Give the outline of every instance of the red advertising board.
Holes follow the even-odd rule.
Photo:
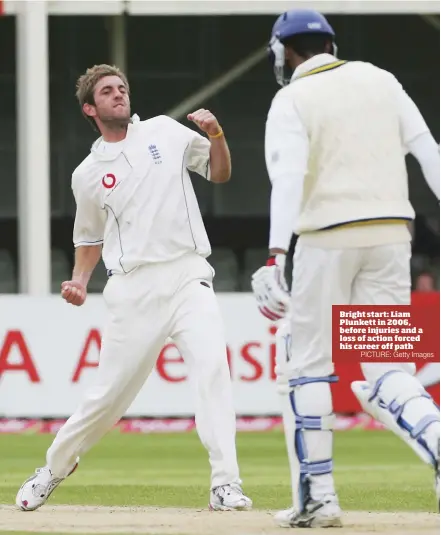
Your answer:
[[[339,377],[339,382],[332,385],[333,392],[334,408],[335,412],[342,413],[352,413],[359,412],[361,408],[350,387],[350,383],[355,380],[362,380],[364,379],[359,362],[335,362],[336,373]],[[437,363],[421,361],[416,363],[417,371],[417,375],[431,371],[434,373],[427,373],[427,382],[434,381],[434,384],[429,386],[425,385],[429,393],[434,397],[435,401],[439,404],[440,400],[439,369],[439,360]],[[425,306],[430,306],[437,305],[439,310],[440,295],[438,292],[428,293],[418,293],[414,292],[412,295],[412,305]]]
[[[58,297],[30,298],[26,296],[0,296],[0,311],[5,311],[0,322],[0,417],[13,418],[64,418],[72,413],[88,387],[94,383],[101,342],[101,333],[106,320],[106,309],[100,296],[92,296],[81,310],[67,305]],[[219,294],[219,301],[227,332],[227,352],[232,380],[237,415],[244,416],[280,415],[280,402],[276,387],[275,360],[275,341],[276,326],[258,313],[254,298],[249,294]],[[164,345],[151,376],[127,413],[127,417],[184,417],[193,414],[192,389],[189,383],[188,370],[176,347],[169,341]],[[360,364],[356,360],[336,360],[335,364],[339,382],[332,385],[335,412],[342,414],[358,414],[361,409],[350,387],[352,380],[363,380]],[[418,378],[439,404],[439,362],[421,360],[416,362]],[[439,294],[413,294],[412,303],[423,306],[439,302]]]

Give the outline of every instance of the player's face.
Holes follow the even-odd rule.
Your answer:
[[[119,126],[128,124],[130,117],[130,99],[123,81],[117,76],[106,76],[98,81],[94,90],[94,96],[95,106],[91,106],[92,116],[100,122],[109,126],[113,124]]]
[[[430,292],[435,291],[435,290],[432,277],[428,275],[423,274],[418,277],[416,284],[416,290],[422,292]]]

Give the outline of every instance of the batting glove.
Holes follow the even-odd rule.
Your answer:
[[[265,266],[256,271],[252,276],[251,284],[254,295],[257,301],[259,310],[264,316],[273,321],[276,321],[282,318],[287,314],[289,307],[289,300],[290,296],[284,274],[286,255],[279,254],[269,258]]]

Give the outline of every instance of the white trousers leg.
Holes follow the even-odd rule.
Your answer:
[[[367,305],[410,304],[410,244],[406,243],[363,248],[329,249],[305,246],[299,237],[294,256],[294,262],[291,313],[291,333],[292,339],[290,371],[293,377],[302,375],[313,376],[329,375],[333,373],[332,354],[332,305]]]
[[[410,243],[401,243],[399,244],[378,246],[360,249],[361,266],[354,278],[352,287],[350,304],[359,305],[405,305],[410,304],[411,296],[411,277],[410,270],[411,248]]]
[[[285,368],[290,387],[289,394],[282,397],[284,424],[291,469],[294,507],[303,509],[309,495],[318,501],[327,495],[335,493],[332,474],[333,466],[332,400],[330,383],[335,381],[331,351],[332,343],[332,304],[349,304],[353,277],[359,268],[359,254],[357,250],[323,249],[304,245],[300,236],[295,249],[291,309],[291,332],[290,357]]]
[[[211,283],[212,275],[209,266],[205,262],[205,272],[201,269],[201,278],[190,282],[176,295],[173,301],[174,316],[171,335],[187,365],[192,386],[195,390],[195,418],[197,430],[202,443],[207,450],[212,471],[211,488],[234,482],[240,483],[235,441],[236,433],[236,419],[233,398],[232,385],[226,353],[226,342],[221,314]]]
[[[135,272],[125,276],[115,275],[110,279],[104,293],[110,315],[110,320],[103,334],[99,365],[94,386],[89,389],[74,413],[59,431],[47,454],[47,463],[53,473],[59,477],[65,477],[71,469],[77,457],[86,452],[102,438],[124,414],[135,398],[151,371],[167,336],[168,309],[161,298],[153,296],[151,291],[140,295],[138,284],[139,275]]]
[[[360,270],[354,279],[350,304],[355,305],[408,305],[411,301],[411,275],[410,270],[411,248],[410,244],[399,244],[373,248],[368,250]],[[413,376],[416,368],[414,363],[365,363],[360,366],[367,381],[374,386],[379,378],[386,373],[395,370],[405,372]]]
[[[350,303],[353,279],[361,266],[360,249],[325,249],[303,245],[301,236],[297,243],[294,256],[294,260],[291,308],[291,354],[290,365],[292,377],[299,377],[303,375],[310,377],[318,377],[332,374],[334,370],[332,359],[332,305],[337,304],[344,305]]]

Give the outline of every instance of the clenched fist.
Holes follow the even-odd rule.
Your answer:
[[[200,109],[196,111],[187,115],[188,120],[194,122],[202,131],[206,133],[210,136],[215,136],[221,132],[221,128],[216,118],[209,110],[204,109]]]
[[[86,299],[87,291],[84,285],[77,281],[66,281],[61,284],[61,296],[69,303],[75,306],[79,306],[83,305]]]

